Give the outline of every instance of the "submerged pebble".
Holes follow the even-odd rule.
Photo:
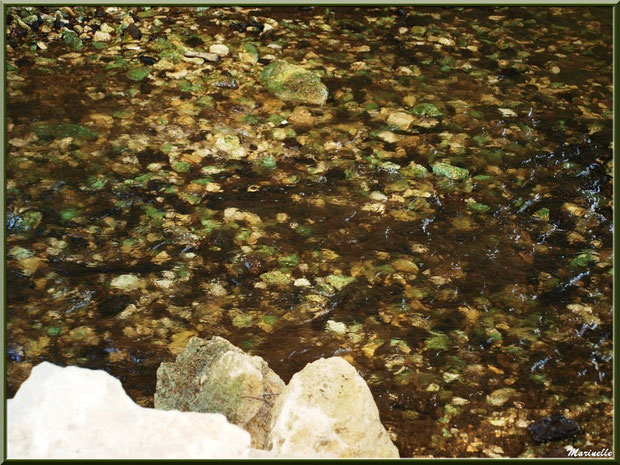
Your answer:
[[[318,75],[298,65],[291,64],[283,60],[278,60],[267,65],[261,73],[260,80],[265,86],[269,92],[286,101],[319,105],[325,104],[328,96],[328,92],[327,88],[321,81]]]
[[[125,290],[132,290],[141,287],[143,287],[144,283],[141,279],[134,275],[128,274],[124,274],[126,275],[121,275],[113,279],[110,284],[111,287],[120,289]]]

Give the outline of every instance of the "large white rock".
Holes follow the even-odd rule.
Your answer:
[[[250,453],[250,434],[238,427],[228,423],[224,415],[216,414],[157,410],[140,407],[127,396],[118,380],[105,372],[74,367],[63,368],[44,362],[33,368],[30,377],[22,384],[14,399],[8,400],[7,419],[8,458],[98,458],[102,459],[123,458],[166,458],[195,459],[247,457]]]
[[[281,457],[382,458],[399,458],[399,453],[380,421],[378,409],[367,385],[352,365],[342,358],[333,357],[328,359],[321,359],[308,365],[301,371],[294,375],[275,403],[272,414],[272,428],[268,440],[274,454]]]

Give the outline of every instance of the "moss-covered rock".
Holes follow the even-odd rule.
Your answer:
[[[418,178],[418,179],[426,177],[429,171],[422,165],[416,163],[412,161],[405,167],[400,170],[400,173],[407,177],[412,178]]]
[[[270,93],[283,100],[295,103],[302,103],[318,105],[322,105],[326,102],[328,95],[327,87],[322,83],[318,75],[299,66],[291,64],[283,60],[279,60],[271,63],[265,67],[260,77],[260,81],[267,89]]]
[[[291,276],[279,270],[274,270],[260,275],[261,280],[262,280],[269,285],[283,286],[289,284],[292,280]]]
[[[456,180],[460,180],[465,179],[469,177],[469,173],[468,169],[456,167],[446,163],[439,162],[434,164],[432,168],[434,174],[441,177],[446,177],[450,179]]]
[[[155,409],[174,410],[208,413],[220,413],[226,416],[228,420],[246,429],[252,436],[252,445],[256,448],[263,448],[271,419],[272,405],[276,395],[284,389],[284,383],[268,366],[262,358],[248,355],[223,338],[215,337],[208,341],[193,337],[182,353],[178,355],[174,363],[162,363],[157,372],[156,392],[154,398]]]
[[[329,284],[338,290],[340,290],[349,284],[356,280],[354,277],[342,275],[328,275],[325,279]]]
[[[70,137],[80,139],[97,139],[99,134],[86,127],[77,124],[61,122],[59,123],[39,123],[32,125],[32,129],[40,139],[60,139]]]
[[[440,118],[442,115],[442,113],[436,105],[429,103],[421,103],[412,108],[411,112],[416,115],[425,117]]]
[[[126,74],[127,77],[132,80],[136,81],[140,81],[147,77],[150,73],[151,69],[147,67],[134,67],[129,70]]]

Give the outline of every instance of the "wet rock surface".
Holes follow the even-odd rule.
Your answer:
[[[398,458],[399,454],[380,421],[379,414],[369,389],[365,382],[351,365],[342,358],[334,357],[315,361],[293,376],[288,385],[282,391],[275,402],[268,445],[271,450],[278,455],[288,457],[352,458]]]
[[[196,337],[189,339],[189,344],[173,363],[163,363],[157,371],[157,382],[154,403],[156,409],[200,412],[221,413],[232,423],[240,426],[252,435],[252,446],[260,449],[264,448],[271,419],[274,400],[284,388],[284,383],[268,366],[260,357],[250,356],[224,339],[215,337],[207,341]]]
[[[307,366],[286,386],[260,357],[251,357],[222,338],[216,337],[208,341],[192,337],[175,364],[165,363],[159,367],[155,399],[156,409],[141,408],[127,396],[118,381],[105,372],[74,367],[60,367],[44,362],[34,367],[14,398],[8,400],[8,458],[54,458],[77,459],[159,458],[198,459],[251,457],[262,458],[398,458],[398,452],[380,421],[378,410],[366,383],[349,363],[338,357],[319,360]],[[227,418],[246,430],[229,423]],[[274,408],[271,398],[278,398]],[[277,392],[263,392],[266,388]]]
[[[260,77],[261,81],[272,94],[281,99],[295,103],[304,103],[317,105],[321,105],[326,102],[328,95],[328,90],[317,75],[307,70],[300,66],[292,64],[282,60],[278,60],[271,63],[265,67]]]

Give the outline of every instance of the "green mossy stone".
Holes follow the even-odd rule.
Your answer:
[[[79,50],[83,47],[83,43],[82,41],[76,33],[72,31],[66,31],[63,33],[63,37],[65,44],[74,50]]]
[[[290,266],[288,267],[297,266],[299,263],[299,256],[296,254],[291,254],[291,255],[278,258],[278,263],[282,266]]]
[[[429,103],[420,103],[415,106],[410,112],[418,116],[437,118],[441,117],[442,113],[436,105]]]
[[[157,381],[154,402],[155,409],[216,413],[224,414],[228,421],[240,425],[245,425],[254,418],[262,405],[260,396],[263,392],[276,393],[281,392],[285,384],[272,372],[265,376],[263,366],[268,370],[265,362],[249,356],[222,338],[215,337],[208,341],[194,337],[189,340],[184,351],[177,356],[175,363],[163,362],[157,370]],[[245,339],[243,345],[246,349],[256,345],[256,339]],[[269,425],[270,416],[264,417]]]
[[[137,67],[129,70],[126,74],[127,77],[132,80],[136,81],[140,81],[147,77],[150,73],[151,69],[147,67]]]
[[[257,60],[259,59],[259,53],[256,47],[251,43],[246,43],[245,42],[244,47],[245,52],[249,54]]]
[[[127,90],[124,93],[131,98],[135,97],[139,92],[139,90],[135,88],[131,88]]]
[[[313,233],[313,229],[308,226],[300,225],[295,228],[296,232],[302,236],[306,238],[311,237]]]
[[[260,119],[254,115],[249,114],[249,115],[244,116],[243,121],[251,125],[254,125],[260,123]]]
[[[307,70],[300,66],[291,64],[282,60],[278,60],[271,63],[265,67],[260,77],[260,81],[267,89],[270,93],[283,100],[295,103],[302,103],[318,105],[324,105],[328,96],[328,89],[321,81],[319,76],[313,72]]]
[[[197,205],[201,203],[202,199],[202,197],[198,195],[193,194],[184,192],[179,195],[180,198],[188,203],[192,205]]]
[[[465,179],[469,177],[469,173],[468,169],[456,167],[449,164],[445,163],[438,162],[433,165],[432,169],[434,174],[441,177],[446,177],[453,180],[461,180]]]
[[[221,228],[221,223],[218,221],[210,219],[203,219],[202,218],[201,223],[204,228],[203,231],[207,234],[211,233],[214,230]]]
[[[272,325],[277,321],[278,317],[274,315],[269,314],[262,316],[262,320],[265,324],[269,325]]]
[[[31,25],[36,22],[38,21],[38,19],[37,15],[31,14],[33,15],[29,15],[22,18],[23,22],[29,25]]]
[[[278,126],[282,124],[286,119],[284,116],[277,113],[273,113],[275,114],[270,115],[267,121],[273,123],[273,124]]]
[[[478,146],[482,146],[485,145],[488,140],[489,139],[485,136],[481,135],[477,135],[471,138]]]
[[[598,258],[589,250],[583,250],[582,252],[570,261],[570,267],[585,267],[592,263],[598,262]]]
[[[413,178],[420,179],[426,177],[429,171],[422,165],[416,164],[415,162],[411,162],[410,164],[400,170],[401,174],[409,178]]]
[[[484,213],[490,210],[489,206],[485,204],[476,202],[469,202],[471,203],[467,203],[467,207],[472,210],[475,211]]]
[[[74,208],[71,208],[63,210],[60,212],[60,216],[63,221],[69,221],[78,216],[80,212],[79,209]]]
[[[129,62],[126,60],[121,58],[109,63],[105,66],[105,70],[126,68],[129,66]]]
[[[238,328],[244,328],[252,326],[253,322],[253,319],[251,315],[242,314],[238,314],[240,315],[235,316],[232,321],[233,326],[237,327]]]
[[[531,215],[542,220],[547,221],[549,220],[549,216],[550,212],[548,208],[541,208]]]
[[[260,275],[260,279],[269,285],[283,286],[289,284],[292,280],[291,276],[288,275],[279,270],[275,270],[270,272],[264,273]]]
[[[165,216],[164,212],[160,211],[154,207],[150,206],[147,206],[144,211],[147,215],[152,218],[156,220],[161,220]]]
[[[354,277],[342,275],[328,275],[325,279],[328,283],[336,289],[340,290],[349,284],[356,280]]]
[[[99,137],[97,133],[86,127],[77,124],[61,122],[62,123],[36,123],[32,125],[32,129],[39,139],[62,139],[67,137],[71,137],[77,139],[96,139]]]
[[[51,326],[46,328],[46,331],[49,336],[59,336],[62,332],[62,328],[58,326]]]
[[[141,186],[144,186],[147,182],[153,178],[154,174],[152,173],[145,173],[145,174],[138,176],[129,182],[136,183]]]
[[[189,172],[192,166],[190,163],[184,162],[175,162],[172,167],[173,167],[174,171],[181,172],[179,173],[184,173]]]
[[[446,335],[442,333],[430,332],[434,335],[425,340],[425,349],[430,350],[447,350],[449,346],[450,342],[450,338]]]

